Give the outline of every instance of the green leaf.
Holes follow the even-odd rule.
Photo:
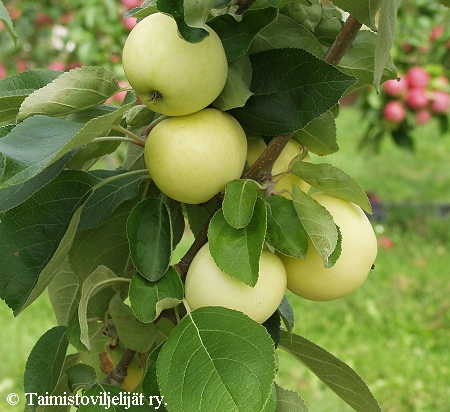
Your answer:
[[[358,22],[367,26],[374,31],[378,30],[377,29],[375,19],[378,11],[380,7],[383,0],[334,0],[333,3],[335,6],[347,12],[358,20]]]
[[[338,244],[338,234],[336,226],[332,216],[325,207],[321,205],[315,200],[301,190],[297,185],[293,185],[292,197],[295,209],[312,243],[322,258],[325,267],[329,267],[332,262],[330,262],[330,257]]]
[[[252,68],[248,55],[244,55],[233,61],[228,64],[228,75],[226,83],[221,93],[213,103],[214,106],[222,111],[229,110],[238,107],[242,107],[251,95],[250,86],[252,75]]]
[[[15,118],[19,111],[21,105],[26,97],[35,91],[41,88],[54,80],[62,74],[62,72],[50,70],[38,69],[36,70],[29,70],[6,78],[0,81],[0,122]]]
[[[259,271],[259,261],[265,237],[267,221],[267,213],[265,204],[263,200],[257,198],[252,219],[246,227],[240,229],[236,229],[229,225],[226,220],[222,209],[217,212],[211,221],[209,226],[208,235],[210,252],[218,267],[224,272],[230,276],[252,287],[257,283]]]
[[[79,294],[80,290],[79,279],[74,273],[67,258],[56,274],[48,285],[48,293],[50,300],[58,325],[67,325],[77,309],[79,302]]]
[[[80,342],[85,345],[88,350],[91,348],[91,343],[89,337],[87,314],[88,303],[91,298],[102,289],[111,287],[112,285],[120,280],[110,269],[104,266],[99,266],[82,284],[81,296],[78,311],[78,319],[80,327]]]
[[[204,204],[199,205],[183,204],[184,209],[186,213],[190,228],[195,237],[200,233],[206,223],[210,220],[217,210],[218,206],[216,198],[211,199],[211,200]]]
[[[260,31],[254,40],[250,48],[249,53],[254,54],[265,50],[287,48],[294,48],[303,49],[309,52],[318,58],[322,58],[324,54],[323,48],[311,32],[305,27],[286,15],[280,14],[273,22]]]
[[[223,203],[223,214],[225,219],[229,225],[236,229],[243,228],[250,223],[257,198],[258,192],[258,186],[255,181],[251,180],[238,179],[229,182],[226,187]]]
[[[294,134],[293,138],[298,141],[303,145],[307,147],[309,151],[319,155],[328,155],[336,152],[340,149],[337,143],[336,125],[332,112],[328,111],[314,119],[305,127],[299,130]]]
[[[177,24],[179,32],[184,39],[192,43],[197,43],[201,41],[210,34],[203,28],[191,27],[186,23],[185,18],[185,9],[183,0],[157,0],[156,3],[158,11],[171,15],[175,20]]]
[[[159,198],[147,198],[135,206],[128,219],[127,224],[127,232],[130,246],[131,258],[135,267],[142,276],[151,281],[155,281],[161,278],[167,270],[170,264],[172,248],[172,230],[169,212],[164,202]]]
[[[16,206],[28,199],[32,194],[56,177],[66,165],[73,153],[69,153],[64,156],[44,169],[39,173],[30,179],[22,183],[2,189],[0,189],[0,212],[3,212]]]
[[[129,289],[129,294],[130,304],[133,311],[137,318],[143,322],[153,322],[161,314],[162,310],[169,309],[174,307],[181,303],[184,295],[184,289],[180,278],[176,270],[170,267],[164,276],[155,282],[151,282],[146,279],[137,273],[132,278]]]
[[[79,230],[90,229],[102,223],[120,203],[133,198],[137,196],[142,178],[140,175],[126,175],[121,178],[113,180],[107,184],[103,184],[95,190],[86,203],[83,210],[79,226]],[[89,173],[98,179],[98,184],[106,179],[122,176],[127,171],[118,170],[114,171],[104,170],[96,170]]]
[[[163,345],[157,347],[148,355],[145,367],[144,375],[142,381],[142,389],[144,396],[149,397],[159,395],[160,391],[158,386],[156,366],[158,357]],[[161,410],[166,411],[163,405]]]
[[[309,410],[305,402],[298,393],[284,388],[275,383],[276,394],[277,404],[275,412],[308,412]]]
[[[83,388],[88,388],[96,383],[97,376],[95,371],[93,367],[89,365],[83,364],[75,364],[66,370],[68,378],[68,386],[71,392],[75,392]]]
[[[301,49],[286,48],[269,50],[254,54],[250,56],[253,69],[253,75],[250,89],[254,94],[247,101],[244,107],[234,109],[230,112],[241,124],[245,128],[253,132],[265,135],[277,135],[298,130],[306,126],[310,121],[324,113],[336,104],[347,89],[355,82],[354,78],[345,74],[326,62]]]
[[[76,230],[77,221],[83,205],[90,193],[91,187],[83,172],[66,171],[32,195],[29,199],[5,213],[0,224],[0,295],[15,312],[20,312],[29,299],[41,276],[48,282],[59,267],[66,256]]]
[[[266,240],[270,245],[283,254],[300,258],[305,258],[308,247],[307,234],[297,214],[296,210],[292,201],[287,199],[282,196],[272,196],[265,199],[268,214]]]
[[[97,137],[106,135],[113,124],[121,119],[124,112],[129,108],[130,104],[119,108],[113,112],[90,120],[86,125],[61,119],[38,115],[24,121],[17,126],[6,136],[0,139],[0,152],[6,156],[6,169],[2,179],[1,188],[22,183],[30,179],[54,162],[69,153],[91,142]]]
[[[292,333],[292,330],[294,326],[294,313],[292,308],[286,296],[284,296],[283,299],[278,308],[278,311],[288,333]]]
[[[185,316],[170,335],[160,352],[157,363],[157,371],[158,383],[165,402],[171,409],[184,412],[239,411],[261,411],[270,396],[275,375],[275,363],[273,342],[263,327],[239,312],[219,307],[205,307],[196,310]]]
[[[25,393],[33,393],[39,396],[45,396],[47,392],[51,393],[55,387],[60,377],[68,345],[65,326],[56,326],[41,336],[33,348],[29,356],[25,367],[24,378],[24,389]],[[33,402],[28,403],[28,407],[31,411],[35,411],[38,405],[36,398]]]
[[[119,205],[109,217],[109,218],[100,225],[92,229],[80,231],[76,234],[75,240],[69,253],[69,257],[71,265],[75,273],[79,278],[81,284],[99,266],[103,265],[109,268],[115,273],[126,273],[134,268],[129,261],[129,252],[128,241],[126,233],[126,221],[132,209],[137,203],[137,199],[132,199]]]
[[[379,19],[379,28],[377,38],[377,42],[375,50],[375,57],[374,78],[373,85],[378,92],[379,87],[386,64],[389,59],[389,55],[395,35],[397,11],[401,0],[381,0],[381,9]]]
[[[295,2],[293,1],[289,3],[289,15],[297,22],[301,25],[306,28],[311,32],[313,32],[319,23],[322,17],[322,5],[318,0],[314,0],[309,2],[309,4],[302,4],[302,2]]]
[[[367,30],[361,30],[358,34],[349,49],[340,62],[338,67],[347,74],[352,75],[358,78],[358,82],[353,86],[353,90],[367,85],[372,85],[374,81],[375,61],[375,52],[379,39],[379,35]],[[380,81],[384,82],[389,79],[396,79],[396,69],[388,52],[384,62],[384,66],[379,68],[381,71]],[[377,63],[382,64],[381,61]]]
[[[209,15],[214,4],[215,0],[197,1],[199,0],[183,0],[184,10],[184,19],[186,23],[189,27],[200,28],[204,28],[205,22],[209,16]]]
[[[109,306],[109,312],[121,343],[126,347],[135,351],[144,353],[148,351],[152,348],[158,334],[159,330],[155,323],[145,323],[140,321],[133,313],[132,309],[122,301],[122,300],[117,292],[111,300]]]
[[[62,74],[55,80],[31,94],[24,100],[19,110],[17,118],[19,123],[29,117],[39,114],[50,116],[63,116],[99,105],[119,91],[120,87],[114,73],[102,67],[81,67],[69,71]]]
[[[17,34],[14,29],[12,20],[11,19],[8,12],[8,11],[1,0],[0,5],[0,19],[6,29],[15,43],[17,42]]]
[[[371,212],[371,206],[366,194],[358,182],[343,171],[327,163],[319,163],[315,164],[307,162],[297,162],[292,166],[291,173],[299,177],[317,189],[329,195],[354,203],[370,214]]]
[[[381,408],[368,387],[355,371],[346,364],[322,348],[302,337],[294,334],[290,335],[286,332],[282,332],[279,347],[286,351],[302,363],[357,412],[381,412]]]
[[[273,21],[277,17],[278,13],[277,9],[271,7],[262,9],[250,10],[245,12],[240,20],[236,20],[231,14],[223,14],[216,17],[208,23],[220,37],[226,53],[228,61],[233,61],[242,56],[247,52],[254,38],[262,29]]]

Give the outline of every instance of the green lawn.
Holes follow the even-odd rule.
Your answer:
[[[378,235],[389,236],[395,245],[389,250],[380,248],[375,269],[363,287],[348,297],[327,303],[310,302],[289,294],[296,316],[295,332],[320,345],[353,367],[369,385],[385,412],[443,412],[449,410],[450,398],[450,358],[449,341],[450,319],[450,270],[448,257],[450,253],[450,218],[438,220],[428,219],[426,210],[406,210],[391,216],[388,222],[375,225]],[[345,108],[337,120],[341,151],[327,158],[313,157],[314,161],[327,161],[341,168],[359,181],[364,189],[375,192],[383,202],[402,202],[419,203],[450,202],[450,169],[447,164],[450,153],[450,136],[440,137],[432,124],[417,130],[418,146],[416,154],[407,153],[386,142],[380,155],[358,154],[356,148],[361,122],[355,109]],[[26,359],[37,339],[56,322],[45,294],[15,319],[4,303],[0,303],[0,317],[2,328],[0,343],[0,358],[3,372],[0,381],[0,411],[23,411],[23,402],[15,407],[7,406],[5,396],[12,391],[22,395],[22,378]],[[352,410],[307,370],[284,353],[280,353],[279,383],[300,393],[308,403],[311,412],[343,412]]]

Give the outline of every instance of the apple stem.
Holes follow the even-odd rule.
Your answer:
[[[119,362],[114,369],[110,371],[106,377],[103,382],[109,384],[116,386],[121,386],[124,380],[127,375],[127,370],[137,351],[130,349],[126,349],[122,357]]]

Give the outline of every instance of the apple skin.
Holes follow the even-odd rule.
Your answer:
[[[274,164],[272,170],[273,175],[281,174],[287,170],[291,161],[299,154],[302,146],[296,141],[291,138]],[[247,162],[250,167],[256,161],[266,148],[267,146],[261,136],[254,134],[248,134]],[[295,184],[299,186],[305,193],[309,193],[310,185],[298,177],[292,174],[287,174],[277,181],[274,188],[276,192],[280,192],[283,190],[292,191],[292,185]],[[288,192],[284,192],[280,194],[288,199],[292,199]],[[311,162],[309,155],[307,155],[302,161]]]
[[[189,115],[172,117],[164,120],[157,124],[150,132],[145,145],[144,154],[145,162],[151,176],[157,187],[168,196],[183,203],[194,204],[206,202],[218,193],[224,190],[227,183],[232,180],[240,177],[244,169],[247,150],[246,134],[237,120],[229,114],[212,108],[208,108]]]
[[[229,276],[219,269],[209,251],[209,243],[206,243],[199,251],[194,258],[187,273],[185,285],[185,298],[191,310],[207,306],[220,306],[240,311],[259,323],[263,323],[276,311],[284,296],[286,289],[286,271],[280,257],[267,250],[263,250],[260,258],[259,279],[253,288]]]
[[[136,92],[140,99],[153,111],[170,116],[179,116],[193,113],[206,107],[216,99],[224,87],[228,72],[228,64],[224,49],[219,37],[211,28],[207,27],[209,35],[199,43],[190,43],[179,36],[176,21],[171,17],[161,13],[154,13],[140,21],[131,31],[124,45],[122,57],[122,62],[125,74],[131,86]]]
[[[399,123],[403,121],[405,119],[406,115],[406,110],[402,103],[396,100],[391,100],[393,101],[388,102],[383,109],[383,114],[386,119],[395,123]]]
[[[340,298],[353,292],[363,284],[369,273],[377,255],[377,240],[371,224],[362,209],[352,203],[321,193],[315,193],[311,196],[327,209],[332,215],[342,234],[342,253],[334,266],[326,269],[319,254],[310,241],[308,251],[305,259],[291,257],[279,254],[285,266],[288,278],[287,288],[296,295],[314,301],[328,301]]]

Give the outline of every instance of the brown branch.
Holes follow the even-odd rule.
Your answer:
[[[345,22],[344,25],[336,37],[333,43],[328,50],[323,60],[335,66],[337,66],[341,60],[348,50],[362,26],[353,16],[349,16]]]
[[[109,372],[107,376],[104,380],[104,383],[110,384],[116,386],[121,386],[124,380],[127,375],[128,368],[136,353],[136,350],[126,349],[122,357],[116,367]]]
[[[238,7],[234,14],[239,15],[241,15],[247,10],[251,7],[256,0],[237,0],[235,3]]]

